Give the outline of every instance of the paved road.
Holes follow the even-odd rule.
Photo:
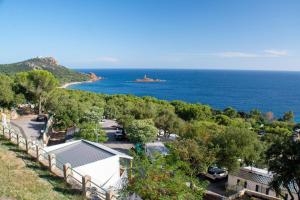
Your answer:
[[[37,116],[35,115],[27,115],[25,116],[21,116],[17,119],[13,120],[11,120],[11,124],[21,130],[22,134],[28,139],[34,140],[38,140],[41,139],[41,130],[43,130],[45,126],[45,122],[39,122],[35,121],[35,120]]]
[[[116,133],[116,128],[114,128],[118,126],[118,124],[116,121],[112,120],[105,119],[103,122],[101,122],[103,130],[105,131],[108,137],[108,141],[104,143],[104,145],[121,152],[128,154],[130,149],[135,146],[134,145],[134,144],[127,141],[116,141],[114,135],[115,131]]]

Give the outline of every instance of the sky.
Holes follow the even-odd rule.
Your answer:
[[[38,56],[51,56],[57,59],[59,63],[74,68],[175,68],[210,69],[293,70],[300,71],[300,0],[25,0],[0,0],[0,63],[12,63]]]

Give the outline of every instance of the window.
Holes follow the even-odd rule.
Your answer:
[[[260,191],[259,190],[259,185],[256,185],[256,192]]]
[[[269,195],[269,192],[270,188],[267,188],[266,191],[266,195]]]
[[[240,179],[237,179],[237,185],[241,184],[240,183]]]
[[[244,188],[247,188],[247,181],[245,181],[244,184]]]

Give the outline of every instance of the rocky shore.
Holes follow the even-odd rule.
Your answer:
[[[59,87],[60,88],[67,88],[73,85],[85,83],[95,82],[96,81],[104,79],[102,77],[98,77],[95,73],[89,73],[88,75],[90,79],[91,80],[86,81],[76,82],[72,82],[66,83]]]

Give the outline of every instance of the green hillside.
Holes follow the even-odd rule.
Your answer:
[[[16,63],[8,64],[0,64],[0,73],[4,73],[9,75],[13,75],[19,72],[34,70],[45,70],[49,71],[54,74],[54,75],[61,83],[72,82],[81,81],[85,81],[89,79],[88,75],[80,73],[70,69],[58,64],[58,63],[54,58],[50,57],[42,57],[44,58],[36,57],[38,58],[34,58],[20,62]]]

